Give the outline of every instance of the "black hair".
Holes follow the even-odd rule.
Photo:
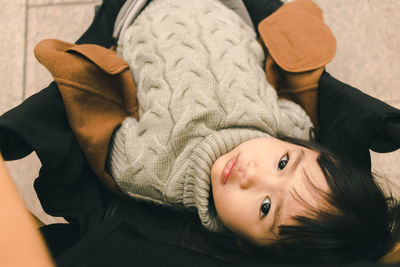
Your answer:
[[[280,241],[276,244],[287,258],[288,254],[294,260],[306,263],[337,263],[352,262],[358,260],[368,260],[375,261],[384,256],[395,243],[399,235],[400,206],[397,200],[390,195],[386,197],[381,187],[377,183],[371,171],[355,166],[350,159],[343,155],[334,154],[330,151],[316,143],[288,138],[281,138],[286,141],[307,147],[320,152],[317,161],[324,175],[329,187],[329,193],[325,194],[324,198],[332,209],[324,210],[311,210],[311,216],[297,216],[293,219],[298,223],[290,226],[282,225],[279,228]]]
[[[348,263],[358,261],[375,261],[387,254],[398,238],[400,231],[398,223],[400,219],[400,207],[398,202],[390,195],[386,197],[383,191],[375,180],[370,170],[365,170],[355,166],[345,156],[334,154],[319,144],[288,137],[280,137],[281,140],[312,149],[320,154],[317,161],[326,179],[330,192],[319,192],[330,208],[324,209],[308,208],[309,213],[305,216],[296,216],[292,218],[297,222],[293,225],[279,225],[279,239],[266,247],[258,247],[242,240],[241,247],[237,245],[238,237],[230,233],[221,235],[214,234],[199,230],[193,239],[198,241],[209,251],[203,251],[218,258],[237,263],[245,263],[250,261],[254,263],[277,262],[304,264],[329,264]],[[190,231],[186,232],[183,236],[185,240],[189,240],[188,236],[194,233],[193,228],[189,227]]]

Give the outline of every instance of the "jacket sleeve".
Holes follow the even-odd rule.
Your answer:
[[[119,195],[123,194],[119,189],[114,180],[105,170],[105,163],[111,136],[115,128],[128,116],[138,117],[138,106],[135,86],[127,64],[124,60],[116,56],[115,52],[97,45],[87,44],[77,45],[55,40],[46,40],[39,43],[35,49],[35,55],[42,64],[49,70],[58,86],[62,97],[70,126],[88,162],[95,173],[108,188]]]
[[[326,72],[324,72],[319,81],[318,110],[320,125],[319,141],[338,153],[342,153],[347,155],[358,165],[370,171],[371,166],[369,149],[379,152],[390,152],[400,148],[400,143],[391,137],[385,128],[387,121],[392,122],[394,127],[398,127],[400,119],[400,110],[364,93],[357,89],[339,81]]]

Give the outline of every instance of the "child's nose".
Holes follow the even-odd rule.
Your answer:
[[[240,187],[243,189],[247,189],[251,187],[252,186],[256,185],[257,182],[259,178],[258,177],[258,171],[257,173],[258,166],[256,162],[254,161],[249,161],[246,165],[244,171],[243,169],[243,173],[244,173],[240,179]]]

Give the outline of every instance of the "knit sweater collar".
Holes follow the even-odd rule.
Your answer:
[[[227,230],[218,217],[212,199],[210,199],[211,191],[211,167],[218,157],[229,152],[242,143],[255,138],[271,136],[266,133],[255,129],[243,128],[228,128],[216,132],[205,138],[192,153],[188,160],[189,162],[184,181],[183,190],[183,203],[185,207],[190,209],[196,207],[201,221],[206,229],[213,232],[219,232]]]

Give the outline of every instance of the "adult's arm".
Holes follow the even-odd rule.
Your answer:
[[[18,192],[6,168],[5,164],[1,155],[0,156],[0,232],[0,266],[37,266],[39,267],[54,266],[53,262],[48,251],[44,241],[40,234],[32,217],[25,208],[22,200],[18,194]]]
[[[320,130],[319,141],[337,152],[341,152],[348,155],[355,163],[369,170],[371,166],[369,150],[370,149],[376,152],[390,152],[400,148],[400,144],[398,134],[400,134],[399,126],[400,120],[400,110],[397,109],[379,100],[366,94],[361,91],[334,78],[325,71],[319,80],[318,97],[318,112],[320,124]]]

